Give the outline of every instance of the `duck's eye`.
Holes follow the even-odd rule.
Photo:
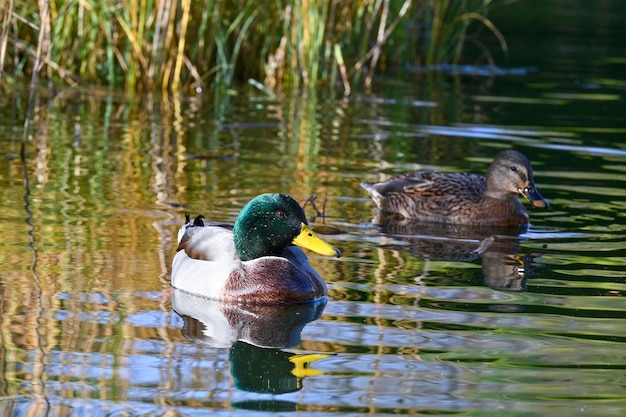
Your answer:
[[[277,210],[275,214],[277,216],[275,217],[282,218],[286,218],[287,216],[287,215],[284,211],[280,210]]]
[[[510,169],[511,171],[516,172],[517,172],[517,170],[516,166],[511,166]]]

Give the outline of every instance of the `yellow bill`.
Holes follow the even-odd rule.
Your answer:
[[[321,255],[341,257],[340,251],[317,236],[306,224],[302,223],[302,228],[300,233],[292,242],[293,244],[313,251]]]

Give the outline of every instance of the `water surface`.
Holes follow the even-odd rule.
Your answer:
[[[24,92],[8,91],[0,113],[0,186],[2,211],[0,253],[1,415],[234,415],[257,409],[256,415],[360,415],[367,414],[553,416],[622,416],[626,411],[624,388],[625,248],[626,145],[623,31],[619,2],[608,2],[586,13],[546,6],[556,23],[535,42],[525,28],[542,22],[529,13],[517,16],[524,24],[504,29],[511,48],[505,72],[493,76],[445,72],[407,73],[377,81],[374,91],[345,98],[316,94],[269,97],[245,85],[228,97],[147,97],[133,100],[122,94],[70,91],[50,102],[42,91],[22,161],[20,157],[25,109]],[[177,230],[187,211],[232,224],[242,206],[256,194],[273,191],[287,193],[302,202],[315,194],[324,219],[307,204],[306,211],[315,226],[332,226],[340,231],[324,237],[344,253],[340,259],[309,256],[330,287],[330,300],[291,311],[237,309],[170,291],[169,277]],[[552,206],[546,210],[529,208],[532,225],[523,233],[504,236],[482,257],[470,254],[484,236],[422,225],[395,224],[382,227],[372,222],[378,213],[359,183],[419,168],[484,173],[494,153],[505,148],[517,148],[533,161],[536,184]],[[257,318],[234,332],[224,325],[224,316]],[[582,25],[591,12],[597,26]],[[541,45],[536,55],[525,47]]]

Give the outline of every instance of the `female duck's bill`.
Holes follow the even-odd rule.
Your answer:
[[[541,208],[545,208],[549,207],[549,203],[542,197],[533,182],[529,186],[525,187],[518,192],[529,201],[534,207]]]

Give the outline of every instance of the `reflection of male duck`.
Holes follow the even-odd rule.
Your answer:
[[[230,303],[197,296],[173,288],[171,295],[172,308],[184,319],[183,334],[189,339],[211,347],[230,348],[231,375],[237,388],[251,392],[270,393],[279,393],[290,392],[301,389],[301,379],[321,373],[311,368],[312,362],[330,355],[325,354],[296,354],[279,350],[301,344],[301,333],[304,326],[320,317],[326,304],[326,298],[314,302],[279,306],[275,305],[241,304]],[[254,407],[252,403],[245,407]]]
[[[521,255],[520,235],[526,228],[513,227],[509,228],[457,225],[422,222],[379,214],[374,220],[383,234],[403,243],[398,245],[385,245],[385,247],[407,252],[424,259],[468,262],[481,259],[484,282],[490,288],[507,291],[525,291],[526,282],[536,267],[541,266],[533,260],[538,254]]]
[[[302,378],[323,373],[310,367],[314,361],[330,356],[326,354],[296,354],[276,349],[264,349],[242,342],[237,342],[231,347],[229,358],[231,365],[231,374],[236,388],[250,392],[269,393],[283,393],[292,392],[302,389]]]
[[[301,332],[305,325],[319,318],[326,304],[326,298],[321,299],[314,302],[289,305],[274,305],[242,304],[219,301],[193,295],[173,288],[171,295],[171,300],[173,308],[184,320],[183,334],[190,339],[209,346],[222,348],[229,347],[237,341],[243,341],[259,347],[274,348],[286,348],[296,346],[301,342]]]

